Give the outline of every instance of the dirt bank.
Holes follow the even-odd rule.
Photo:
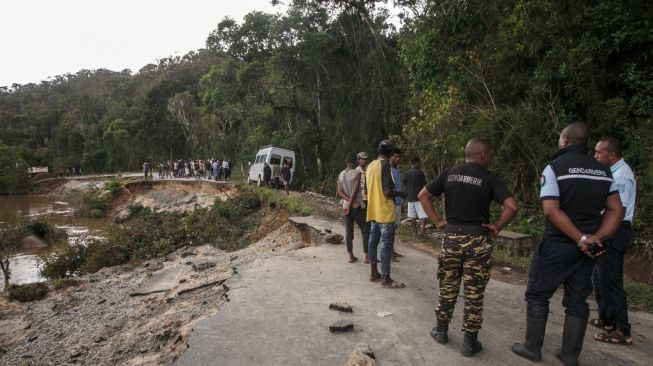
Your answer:
[[[228,288],[223,284],[225,280],[238,275],[238,266],[258,258],[279,255],[306,245],[300,232],[293,226],[286,223],[279,227],[279,216],[271,214],[265,227],[278,228],[247,248],[229,253],[207,246],[183,248],[164,258],[146,262],[140,265],[106,268],[95,274],[79,277],[80,285],[52,293],[42,301],[24,304],[0,298],[0,347],[7,352],[0,360],[1,365],[35,364],[33,365],[75,363],[101,365],[127,364],[132,365],[169,363],[187,348],[186,341],[193,326],[196,322],[216,313],[222,304],[229,301]]]

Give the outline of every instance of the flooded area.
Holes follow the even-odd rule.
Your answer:
[[[25,219],[37,219],[51,224],[58,228],[66,230],[70,243],[77,243],[84,238],[100,238],[104,236],[104,231],[109,219],[82,219],[74,216],[75,207],[71,204],[58,197],[46,195],[27,195],[5,196],[0,195],[0,226],[15,224]],[[43,251],[18,252],[12,259],[10,267],[12,272],[10,283],[15,284],[22,284],[42,281],[46,280],[40,275],[38,255]],[[0,292],[5,285],[0,280]]]

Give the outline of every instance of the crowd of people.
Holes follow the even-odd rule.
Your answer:
[[[183,159],[161,162],[157,164],[158,179],[181,178],[210,179],[228,181],[231,174],[231,162],[226,158],[224,159],[192,160],[185,160]],[[144,162],[142,166],[143,174],[145,179],[153,177],[153,168],[149,162]]]
[[[503,179],[489,170],[493,148],[488,140],[475,138],[468,141],[465,147],[465,163],[446,169],[428,183],[418,157],[411,158],[411,169],[402,177],[399,170],[402,151],[387,139],[379,144],[377,158],[368,164],[368,153],[348,154],[345,159],[346,167],[337,178],[337,195],[341,200],[346,229],[345,239],[349,263],[357,262],[353,247],[354,223],[361,230],[365,263],[370,264],[370,280],[386,288],[401,288],[406,286],[390,277],[391,263],[401,257],[394,249],[395,228],[400,223],[404,206],[414,234],[424,235],[427,220],[445,233],[438,264],[439,295],[435,309],[436,323],[430,334],[440,344],[448,343],[448,330],[462,282],[464,297],[462,354],[469,357],[483,350],[478,335],[482,325],[484,292],[490,277],[493,241],[499,233],[516,215],[519,205]],[[623,266],[624,254],[632,239],[632,224],[636,187],[634,173],[621,157],[621,146],[618,140],[611,137],[602,138],[594,148],[594,157],[588,155],[589,126],[576,121],[562,130],[558,143],[559,150],[544,169],[541,182],[540,195],[545,221],[544,235],[533,254],[525,295],[526,307],[526,334],[523,342],[512,345],[513,353],[532,361],[540,361],[549,310],[549,301],[560,285],[564,285],[563,305],[565,309],[562,344],[556,355],[566,365],[577,365],[588,323],[602,330],[593,337],[596,341],[629,346],[633,341],[627,313],[626,295],[623,286]],[[593,288],[598,304],[598,317],[590,320],[587,299]],[[503,207],[497,221],[490,222],[490,205],[493,200]],[[444,195],[444,216],[435,209],[434,199]],[[380,245],[380,259],[377,252]]]

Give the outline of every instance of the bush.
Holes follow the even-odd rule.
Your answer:
[[[280,193],[279,191],[271,189],[259,187],[246,187],[246,191],[256,192],[259,197],[260,201],[267,203],[270,207],[282,208],[291,213],[298,214],[304,216],[310,215],[312,212],[312,207],[306,204],[296,197],[291,197]]]
[[[107,186],[112,198],[117,198],[120,194],[122,190],[122,186],[120,182],[116,179],[115,178],[109,182]]]
[[[63,241],[67,239],[67,232],[63,229],[57,229],[54,225],[36,220],[24,221],[23,226],[26,232],[35,235],[49,244],[54,244],[58,242]]]
[[[46,283],[40,282],[42,283],[36,283],[21,285],[11,285],[8,289],[8,298],[12,300],[23,302],[28,302],[43,299],[47,294],[48,288]]]
[[[77,286],[81,283],[80,282],[74,279],[70,278],[58,278],[60,279],[55,279],[52,283],[52,285],[55,290],[59,290],[65,288],[76,286]]]
[[[131,258],[127,249],[118,245],[112,244],[108,241],[95,240],[89,242],[86,249],[84,260],[80,267],[80,273],[84,274],[89,273],[94,273],[103,268],[127,263]]]
[[[96,195],[98,193],[94,191],[88,192],[75,190],[67,192],[67,197],[70,201],[74,202],[77,207],[75,214],[77,217],[90,218],[102,218],[109,207],[109,201],[104,197]]]
[[[82,245],[71,245],[67,243],[62,243],[53,250],[40,256],[42,264],[41,273],[45,278],[54,279],[62,278],[78,274],[80,274],[80,268],[85,259],[87,248]]]

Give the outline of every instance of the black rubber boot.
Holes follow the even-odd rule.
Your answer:
[[[482,351],[482,344],[477,339],[478,333],[473,333],[465,331],[464,334],[463,346],[462,355],[466,357],[470,357]]]
[[[576,366],[579,364],[578,359],[582,349],[585,334],[588,320],[588,318],[582,318],[566,315],[564,323],[563,333],[562,348],[555,355],[563,362],[565,366]]]
[[[536,317],[527,314],[525,339],[524,343],[514,343],[511,350],[516,354],[531,361],[537,362],[542,360],[541,349],[545,333],[547,321],[547,317]]]
[[[449,321],[445,320],[437,320],[436,326],[433,328],[430,334],[435,341],[441,344],[446,344],[448,341],[448,333],[447,335]]]

